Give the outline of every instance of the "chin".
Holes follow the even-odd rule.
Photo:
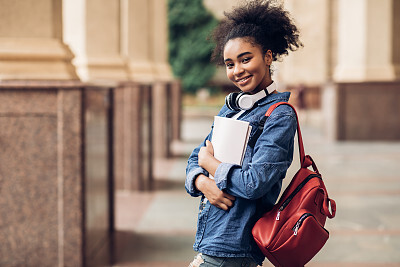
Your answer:
[[[254,91],[254,88],[252,87],[245,86],[247,87],[239,87],[239,88],[242,92],[251,93]]]

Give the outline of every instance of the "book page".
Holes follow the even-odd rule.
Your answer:
[[[248,122],[223,117],[215,116],[214,122],[214,126],[212,138],[212,143],[214,150],[214,157],[222,162],[240,165],[242,164],[242,162],[249,137],[251,129]]]

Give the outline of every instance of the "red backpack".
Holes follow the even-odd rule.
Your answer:
[[[326,218],[334,218],[336,211],[336,204],[334,200],[330,199],[320,173],[311,157],[305,155],[299,123],[297,129],[300,158],[301,167],[293,178],[288,186],[283,193],[278,202],[270,211],[266,213],[257,221],[252,230],[253,236],[257,244],[263,253],[275,266],[289,267],[303,266],[313,258],[324,245],[329,237],[329,233],[324,227]],[[297,114],[293,106],[285,102],[281,102],[275,104],[270,107],[264,117],[268,118],[275,108],[283,104],[291,106]],[[307,168],[312,165],[313,171]]]

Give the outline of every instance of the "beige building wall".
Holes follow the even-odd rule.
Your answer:
[[[282,62],[277,62],[273,64],[277,69],[275,79],[285,85],[291,85],[304,84],[308,86],[318,86],[324,83],[328,78],[328,72],[329,40],[329,28],[328,21],[329,15],[328,4],[329,0],[304,0],[300,1],[292,0],[284,0],[285,7],[290,13],[296,25],[300,31],[300,39],[304,46],[293,52],[289,52],[289,55],[282,58]]]
[[[112,265],[112,236],[114,209],[113,205],[114,189],[131,190],[150,190],[152,179],[153,143],[165,149],[158,154],[165,157],[161,152],[168,151],[171,123],[179,118],[171,118],[167,103],[179,106],[171,97],[176,84],[169,69],[167,43],[167,0],[0,0],[0,126],[0,148],[8,153],[0,154],[0,174],[5,174],[0,178],[4,195],[0,200],[0,213],[7,213],[7,227],[0,228],[0,266],[87,266]],[[161,128],[153,130],[156,134],[152,135],[152,122]],[[152,109],[152,102],[160,105]]]

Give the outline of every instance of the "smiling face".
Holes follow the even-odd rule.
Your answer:
[[[256,93],[265,88],[272,83],[271,76],[269,70],[269,68],[272,62],[272,53],[269,49],[264,55],[260,46],[252,44],[247,38],[236,38],[228,41],[225,46],[224,51],[224,60],[226,68],[227,76],[242,92]]]

